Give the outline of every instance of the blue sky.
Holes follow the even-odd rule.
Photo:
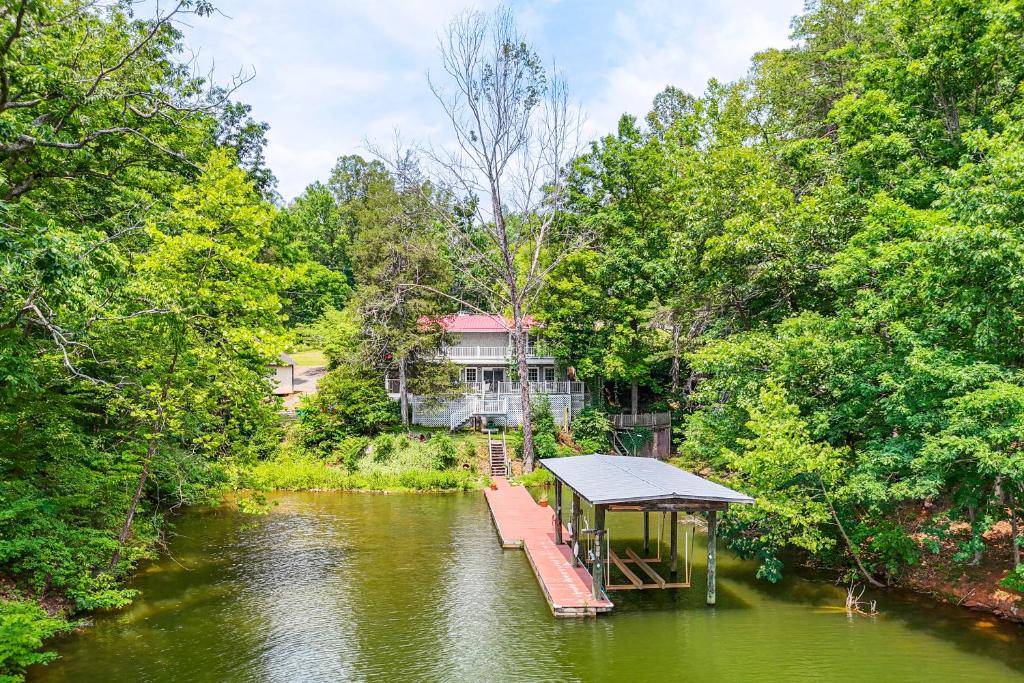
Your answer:
[[[404,141],[429,141],[442,145],[448,136],[441,110],[428,89],[425,73],[438,71],[436,37],[454,14],[467,7],[490,8],[493,2],[467,3],[463,0],[364,0],[357,2],[246,0],[218,0],[219,16],[189,19],[185,41],[222,83],[242,68],[255,76],[237,96],[253,106],[254,116],[271,124],[267,160],[279,179],[281,195],[290,200],[312,181],[326,178],[336,157],[356,152],[368,157],[367,140],[387,146],[398,131]],[[788,46],[789,20],[801,10],[804,0],[640,0],[628,2],[586,2],[582,0],[527,0],[510,4],[522,28],[547,63],[553,59],[563,71],[587,118],[585,132],[589,138],[612,131],[620,113],[645,114],[654,95],[669,84],[699,94],[709,78],[733,80],[745,74],[752,54],[765,48]]]

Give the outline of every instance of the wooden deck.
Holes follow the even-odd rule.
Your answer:
[[[567,545],[557,545],[554,541],[553,512],[551,508],[539,506],[524,487],[510,485],[504,477],[494,477],[497,490],[486,490],[485,495],[503,548],[520,548],[524,549],[551,610],[556,617],[586,617],[609,611],[614,607],[608,599],[595,600],[592,596],[592,582],[589,574],[583,566],[573,568],[571,552]]]

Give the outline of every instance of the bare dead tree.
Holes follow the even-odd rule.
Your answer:
[[[851,582],[847,589],[847,594],[845,602],[845,609],[849,615],[858,614],[864,616],[871,616],[878,614],[877,601],[873,600],[865,601],[862,599],[867,588]],[[858,586],[860,589],[859,593],[857,590]]]
[[[499,9],[491,15],[471,10],[456,17],[438,39],[444,74],[440,80],[428,75],[429,84],[447,118],[455,142],[446,148],[424,147],[419,151],[439,192],[458,200],[462,211],[438,210],[457,270],[477,301],[485,302],[487,308],[450,295],[455,302],[483,313],[497,314],[514,338],[523,420],[523,469],[531,471],[534,461],[529,379],[527,371],[527,341],[532,309],[553,268],[589,241],[590,235],[567,229],[560,219],[566,200],[566,167],[579,150],[581,116],[570,100],[567,85],[555,69],[546,70],[535,52],[519,32],[509,9]]]

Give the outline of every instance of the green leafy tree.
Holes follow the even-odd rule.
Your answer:
[[[300,421],[302,440],[307,447],[318,449],[326,455],[339,444],[351,436],[373,436],[388,427],[399,423],[397,404],[389,398],[379,377],[360,372],[358,368],[344,366],[328,372],[322,379],[317,393],[305,398],[301,407],[302,413]]]
[[[915,464],[921,472],[922,486],[929,495],[937,496],[948,490],[953,491],[959,506],[985,510],[994,505],[998,507],[995,517],[1003,517],[1006,510],[1010,519],[1014,569],[1021,564],[1018,512],[1024,480],[1024,459],[1019,452],[1024,441],[1024,388],[1005,382],[993,382],[985,387],[949,400],[948,424],[936,434],[928,438]],[[975,543],[984,530],[974,525]]]

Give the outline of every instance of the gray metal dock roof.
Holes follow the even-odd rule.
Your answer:
[[[587,455],[543,459],[539,462],[556,477],[592,504],[605,504],[676,499],[744,504],[754,503],[753,498],[653,458],[593,454]]]

